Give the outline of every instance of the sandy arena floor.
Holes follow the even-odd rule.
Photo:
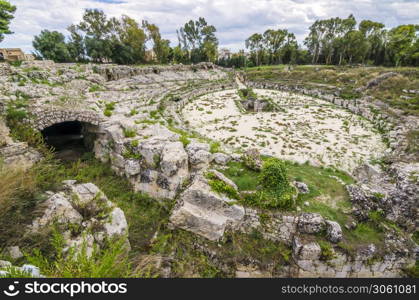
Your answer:
[[[264,153],[284,159],[303,163],[307,161],[315,165],[329,165],[350,172],[361,163],[369,159],[380,157],[386,148],[379,134],[368,121],[343,109],[321,100],[306,96],[270,90],[256,90],[257,96],[268,98],[280,107],[280,112],[261,112],[257,113],[241,112],[236,102],[240,100],[235,89],[206,95],[186,105],[182,111],[184,120],[189,122],[192,129],[209,138],[220,141],[231,147],[244,149],[252,147],[256,147]]]

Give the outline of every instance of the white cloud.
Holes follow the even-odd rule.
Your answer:
[[[85,8],[97,8],[102,9],[110,16],[118,16],[125,14],[139,20],[145,19],[158,25],[164,37],[172,40],[172,45],[177,43],[176,30],[190,19],[195,19],[201,16],[206,18],[209,23],[215,25],[218,31],[217,35],[220,41],[220,46],[236,49],[244,48],[244,40],[251,34],[257,32],[263,32],[268,28],[286,28],[295,33],[299,41],[303,40],[311,23],[320,18],[346,17],[353,12],[357,20],[370,19],[382,22],[389,27],[410,23],[418,23],[419,17],[419,2],[415,0],[357,0],[353,1],[337,0],[320,0],[314,1],[300,0],[165,0],[18,0],[10,1],[17,6],[17,11],[11,27],[15,34],[6,37],[0,47],[20,47],[26,51],[31,52],[33,36],[38,34],[43,29],[56,30],[65,33],[68,25],[79,22]]]

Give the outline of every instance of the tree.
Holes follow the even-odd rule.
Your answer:
[[[16,10],[16,7],[12,5],[7,1],[3,0],[0,0],[0,41],[1,43],[4,39],[4,35],[8,34],[12,34],[12,33],[9,28],[10,23],[11,21],[14,17],[13,15]]]
[[[160,32],[159,27],[154,24],[151,24],[146,21],[143,21],[143,28],[145,28],[147,33],[147,40],[151,40],[153,43],[153,50],[156,55],[158,63],[168,63],[169,59],[170,51],[170,41],[165,39],[162,39]]]
[[[281,59],[281,54],[279,50],[282,48],[286,38],[288,34],[287,30],[280,30],[282,29],[277,30],[267,29],[263,34],[263,41],[267,50],[269,54],[269,63],[272,64],[277,64],[282,62]]]
[[[194,63],[202,61],[215,61],[217,53],[218,45],[218,40],[215,35],[216,29],[214,26],[208,24],[205,19],[202,17],[195,21],[191,20],[182,27],[177,31],[179,43],[183,50],[188,51],[190,60]]]
[[[320,46],[326,31],[325,23],[324,21],[316,20],[310,27],[310,32],[309,34],[304,41],[305,46],[306,45],[310,52],[312,56],[312,63],[316,64],[318,62],[320,54],[320,50],[321,50]]]
[[[144,31],[140,26],[138,22],[131,18],[127,16],[123,16],[120,22],[114,20],[115,28],[116,26],[115,33],[113,36],[114,52],[112,55],[113,61],[124,64],[129,64],[143,62],[145,54],[145,47],[146,35]]]
[[[80,30],[84,32],[85,36],[85,44],[87,55],[91,58],[96,62],[103,62],[111,59],[112,53],[112,45],[109,38],[111,31],[112,25],[116,25],[110,22],[103,11],[96,9],[86,9],[82,19],[83,19],[77,27]]]
[[[252,56],[254,58],[254,62],[257,67],[261,64],[261,57],[263,54],[263,37],[260,33],[256,33],[252,35],[245,41],[246,48],[251,50]]]
[[[65,38],[63,34],[57,31],[53,31],[43,30],[37,37],[36,35],[33,42],[33,46],[40,56],[45,59],[53,60],[56,62],[66,62],[70,61],[70,53],[65,42]]]
[[[419,29],[419,25],[401,25],[395,28],[394,28],[389,31],[388,49],[393,61],[396,66],[407,64],[412,60],[412,56],[417,58],[416,45],[418,38]]]
[[[367,42],[367,48],[368,46],[367,52],[365,58],[371,61],[375,64],[379,64],[383,62],[384,56],[386,36],[386,32],[384,29],[384,24],[368,20],[363,20],[359,25],[359,30],[364,36]]]
[[[67,47],[72,61],[76,61],[80,62],[86,60],[86,57],[85,42],[83,37],[79,32],[76,25],[72,25],[67,28],[67,29],[70,33],[70,39],[68,43],[67,42]]]
[[[368,50],[368,45],[362,32],[357,30],[355,30],[348,32],[345,36],[345,40],[347,44],[346,53],[346,54],[348,58],[348,63],[351,64],[355,62],[362,62],[363,58],[364,58],[366,53]]]

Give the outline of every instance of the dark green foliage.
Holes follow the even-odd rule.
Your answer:
[[[71,248],[66,256],[63,254],[64,244],[64,238],[57,231],[53,231],[50,243],[52,244],[51,251],[47,255],[43,254],[39,249],[34,249],[31,254],[27,255],[26,260],[31,264],[35,265],[40,268],[41,272],[48,277],[61,278],[115,278],[132,277],[136,275],[132,270],[132,265],[128,257],[124,239],[115,240],[106,242],[106,246],[101,249],[96,245],[94,245],[93,252],[90,256],[87,253],[87,245],[83,244],[78,248]]]
[[[228,168],[218,170],[229,178],[234,181],[240,191],[249,191],[256,190],[258,185],[258,180],[257,180],[259,173],[248,168],[241,163],[237,162],[228,162]]]
[[[415,243],[419,245],[419,231],[415,231],[412,236],[412,238]]]
[[[33,46],[35,49],[43,58],[55,61],[56,62],[67,62],[71,61],[70,53],[65,42],[65,38],[63,34],[59,32],[55,31],[43,30],[39,35],[34,37]]]
[[[5,34],[10,34],[12,33],[9,28],[10,23],[13,18],[14,18],[13,14],[14,14],[16,10],[16,6],[13,5],[9,3],[9,1],[4,0],[0,0],[0,42],[2,42]]]
[[[260,189],[255,194],[249,194],[244,197],[244,204],[270,209],[275,208],[286,209],[290,209],[294,207],[294,200],[295,190],[289,183],[285,167],[283,162],[275,158],[271,158],[266,160],[263,166],[258,179],[258,184],[260,185]]]
[[[238,193],[233,187],[218,179],[213,173],[210,172],[206,174],[206,178],[209,179],[208,182],[212,189],[213,190],[219,193],[224,194],[230,198],[233,199],[239,199],[239,197],[240,197]]]
[[[328,261],[333,259],[335,256],[333,249],[333,248],[329,242],[324,240],[319,240],[318,243],[321,249],[321,254],[320,259],[324,261]]]
[[[181,48],[178,49],[178,51],[183,52],[190,53],[190,62],[195,63],[203,61],[208,61],[215,62],[217,54],[218,40],[215,35],[216,29],[214,26],[208,24],[206,20],[202,17],[195,21],[191,20],[178,30],[177,33]],[[185,56],[183,53],[181,56]]]
[[[250,98],[252,98],[256,99],[257,97],[256,93],[251,88],[248,88],[244,89],[239,89],[238,92],[239,96],[244,100],[246,100]]]

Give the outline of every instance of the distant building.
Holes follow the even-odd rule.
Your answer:
[[[34,55],[30,54],[26,54],[19,48],[0,48],[0,60],[11,61],[30,61],[35,60],[35,59]]]
[[[150,49],[152,50],[149,50],[145,51],[145,61],[148,62],[153,62],[157,60],[157,56],[154,51],[154,50]]]
[[[231,58],[232,54],[232,53],[229,49],[223,48],[219,50],[218,57],[219,60],[224,60],[224,59],[226,60]]]

